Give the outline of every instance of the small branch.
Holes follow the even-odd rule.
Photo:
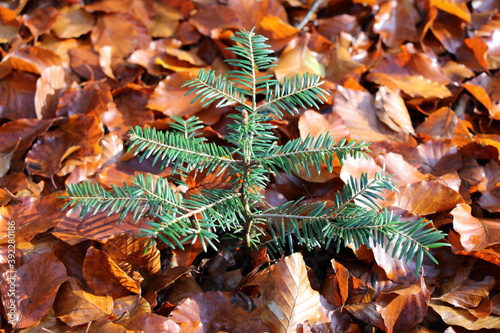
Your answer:
[[[314,4],[313,4],[308,12],[301,22],[298,24],[296,26],[297,29],[302,30],[309,21],[313,14],[316,12],[319,7],[325,0],[316,0]]]

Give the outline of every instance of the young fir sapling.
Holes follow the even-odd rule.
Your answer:
[[[194,170],[228,176],[228,185],[223,189],[205,188],[198,194],[186,196],[172,190],[166,178],[138,175],[130,185],[115,186],[109,191],[94,183],[86,182],[67,186],[69,201],[66,206],[80,207],[82,216],[90,212],[120,213],[120,219],[131,213],[134,219],[148,218],[150,228],[144,229],[142,235],[160,239],[171,247],[181,247],[187,242],[200,241],[204,248],[211,246],[215,248],[219,237],[224,234],[238,237],[247,249],[264,245],[276,251],[299,244],[309,249],[321,246],[351,244],[355,246],[378,244],[387,249],[391,243],[391,255],[408,261],[416,257],[416,270],[421,267],[424,254],[435,261],[428,249],[445,245],[440,241],[445,234],[427,225],[429,221],[400,221],[386,209],[381,209],[376,201],[384,190],[395,191],[395,186],[383,171],[370,179],[365,173],[358,179],[351,177],[334,199],[334,205],[319,202],[303,204],[302,200],[289,201],[279,207],[263,208],[265,200],[261,192],[269,184],[269,175],[284,172],[291,175],[305,169],[309,174],[311,165],[318,174],[325,165],[331,173],[336,158],[343,162],[347,156],[361,157],[367,152],[368,143],[342,140],[336,144],[329,134],[290,140],[281,146],[270,122],[274,118],[282,118],[285,112],[296,115],[299,108],[318,107],[324,100],[327,92],[321,88],[322,82],[319,76],[305,74],[279,83],[268,71],[277,59],[272,57],[265,37],[256,34],[252,31],[238,31],[232,39],[236,44],[228,48],[240,58],[225,61],[235,69],[219,76],[212,70],[200,71],[198,77],[185,83],[191,90],[187,93],[196,95],[193,101],[201,101],[205,106],[217,101],[217,107],[234,106],[235,112],[228,116],[233,120],[228,126],[227,147],[208,142],[197,133],[204,126],[195,116],[185,120],[179,117],[173,117],[172,131],[162,132],[150,127],[133,127],[129,134],[130,149],[141,154],[141,160],[153,157],[153,163],[160,162],[162,168],[170,166],[173,172],[184,176]]]

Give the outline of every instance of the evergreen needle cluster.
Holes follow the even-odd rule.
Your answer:
[[[215,247],[221,234],[239,237],[245,247],[268,246],[276,252],[299,244],[309,249],[320,246],[351,244],[355,246],[378,244],[391,249],[391,254],[408,261],[416,258],[417,271],[421,265],[424,254],[435,260],[429,252],[430,248],[445,245],[440,242],[444,234],[420,221],[401,222],[375,202],[384,190],[395,191],[394,185],[383,171],[371,179],[365,174],[358,179],[352,177],[334,199],[334,206],[321,202],[304,204],[302,200],[290,201],[278,207],[266,207],[262,191],[267,185],[271,174],[281,172],[292,174],[302,170],[319,172],[324,165],[331,170],[335,158],[342,162],[348,156],[363,156],[367,150],[368,143],[351,141],[334,142],[329,134],[293,139],[280,146],[270,121],[274,118],[282,118],[285,112],[296,116],[299,108],[319,107],[328,93],[321,88],[322,82],[318,76],[307,74],[279,82],[267,71],[276,62],[265,38],[252,31],[238,31],[233,38],[235,45],[228,48],[239,57],[226,62],[235,69],[219,76],[214,70],[201,71],[197,77],[185,83],[197,100],[206,105],[216,102],[218,107],[232,105],[236,111],[230,115],[232,121],[228,126],[227,147],[208,142],[197,134],[202,124],[195,116],[186,120],[175,116],[171,131],[162,132],[152,128],[133,127],[129,132],[130,148],[141,154],[142,159],[152,158],[163,167],[169,166],[177,173],[183,175],[195,170],[227,177],[229,184],[223,189],[208,188],[189,196],[172,190],[167,179],[140,175],[129,185],[114,187],[109,191],[98,185],[87,182],[66,186],[69,200],[67,206],[81,207],[81,214],[104,212],[119,213],[122,220],[127,214],[132,214],[134,219],[148,218],[150,228],[142,230],[144,235],[161,240],[172,247],[181,247],[188,242],[200,241],[205,249],[209,246]]]

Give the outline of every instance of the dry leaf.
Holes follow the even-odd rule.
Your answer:
[[[271,328],[272,332],[294,332],[307,321],[309,325],[313,325],[319,317],[319,310],[320,300],[319,293],[311,288],[305,264],[302,256],[299,252],[286,257],[273,266],[268,280],[262,292],[262,300],[263,304],[261,317],[264,323]]]

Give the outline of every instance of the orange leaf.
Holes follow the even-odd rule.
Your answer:
[[[320,298],[319,293],[311,288],[306,267],[302,256],[299,252],[286,257],[273,266],[268,280],[262,292],[263,302],[262,313],[261,317],[264,323],[271,328],[273,332],[294,332],[298,329],[299,325],[303,325],[306,321],[312,326],[319,317]]]
[[[427,314],[427,310],[430,300],[430,293],[426,286],[424,277],[420,277],[420,283],[414,284],[386,292],[381,293],[376,302],[377,307],[381,307],[378,311],[382,316],[388,332],[401,332],[410,330],[418,323],[422,321]]]
[[[435,181],[423,181],[407,185],[396,194],[396,201],[393,205],[417,215],[428,215],[455,207],[456,205],[465,202],[459,193],[447,186]]]
[[[460,242],[466,251],[479,251],[491,245],[500,243],[500,219],[480,218],[476,218],[471,215],[471,207],[466,204],[458,204],[456,208],[451,211],[453,218],[453,227],[460,235]]]
[[[113,299],[109,296],[98,296],[83,290],[78,280],[74,278],[69,278],[67,282],[61,286],[61,289],[54,305],[57,317],[71,327],[85,324],[101,318],[107,318],[112,314],[113,308]]]
[[[117,298],[129,295],[130,293],[139,294],[141,293],[140,283],[131,278],[127,273],[123,271],[115,261],[106,253],[91,246],[87,251],[83,265],[83,272],[86,283],[97,295],[107,295],[113,298]]]

